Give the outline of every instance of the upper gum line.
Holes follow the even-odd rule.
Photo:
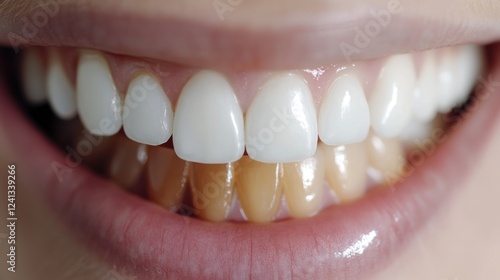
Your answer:
[[[402,70],[399,78],[416,84],[422,76],[422,71],[425,67],[426,56],[433,56],[435,73],[439,75],[439,79],[448,79],[448,86],[461,82],[454,79],[470,76],[476,77],[480,72],[481,59],[479,51],[474,53],[475,47],[466,46],[461,48],[456,47],[443,50],[429,51],[425,53],[398,55],[376,60],[355,63],[350,65],[329,65],[312,69],[272,72],[266,72],[218,73],[226,80],[233,91],[242,114],[246,114],[256,95],[266,85],[280,77],[297,77],[293,79],[303,81],[310,93],[304,92],[301,96],[310,94],[312,99],[312,109],[311,114],[318,119],[318,124],[310,127],[314,130],[320,130],[320,139],[325,134],[321,134],[321,128],[322,109],[326,94],[337,81],[346,74],[351,75],[360,82],[365,97],[370,105],[371,123],[373,129],[382,136],[391,137],[399,135],[402,130],[394,120],[391,125],[384,119],[387,111],[387,103],[396,100],[376,93],[380,88],[387,89],[389,85],[381,86],[383,79],[388,83],[394,83],[387,75],[383,76],[383,69],[388,69],[392,66],[392,75],[399,74],[395,69],[404,65],[409,65],[407,70]],[[134,58],[83,50],[69,49],[56,50],[52,50],[60,56],[67,76],[73,86],[76,87],[78,65],[82,56],[89,54],[103,57],[108,65],[111,77],[111,82],[116,88],[123,107],[128,107],[125,103],[126,93],[131,83],[140,73],[151,75],[157,79],[159,84],[170,101],[173,113],[177,114],[179,96],[189,81],[195,76],[204,72],[200,69],[189,68],[168,63],[147,61]],[[470,71],[466,68],[467,74],[450,69],[456,77],[447,77],[440,72],[441,63],[447,63],[445,59],[453,56],[463,50],[469,56],[469,60],[465,63],[460,64],[460,69],[469,66],[471,56],[478,59],[477,65],[473,64]],[[416,96],[412,91],[410,97],[406,97],[406,107],[399,105],[401,111],[416,110],[408,100],[415,100]],[[307,155],[298,156],[282,161],[293,161],[303,159]],[[434,92],[439,93],[439,85],[435,85]],[[443,111],[448,111],[452,106],[446,105]],[[462,100],[446,101],[451,104]],[[51,65],[52,60],[47,59],[46,64]],[[352,86],[351,78],[346,85]],[[412,83],[406,91],[414,88]],[[405,87],[403,82],[397,87]],[[408,119],[416,119],[412,114]],[[373,122],[383,122],[379,126]],[[120,127],[121,125],[121,111],[120,113]],[[473,86],[466,83],[467,87]],[[271,159],[261,159],[266,161]]]

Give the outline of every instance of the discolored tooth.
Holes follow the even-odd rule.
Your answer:
[[[193,205],[197,212],[197,215],[205,220],[217,222],[224,221],[228,216],[232,203],[234,192],[234,184],[235,176],[233,163],[221,164],[209,164],[191,163],[190,178]]]
[[[147,161],[148,156],[147,153],[147,146],[143,144],[140,144],[130,140],[125,137],[120,137],[117,141],[115,150],[110,163],[108,171],[108,176],[116,183],[124,188],[131,189],[137,182]]]
[[[282,165],[277,163],[263,163],[255,161],[245,155],[241,160],[237,162],[237,166],[236,187],[240,204],[244,214],[248,221],[255,222],[269,222],[273,220],[280,208],[283,190],[283,185],[282,180],[283,174]]]
[[[316,152],[318,134],[317,129],[317,118],[315,106],[309,88],[304,79],[294,74],[288,73],[273,76],[261,87],[249,108],[246,114],[245,130],[247,154],[253,159],[262,162],[290,162],[302,160],[312,156]]]
[[[320,144],[321,149],[325,160],[325,175],[330,188],[334,191],[340,202],[349,202],[358,199],[366,192],[367,184],[367,178],[368,158],[365,143],[357,143],[357,144],[334,146],[329,146],[324,144]]]
[[[319,113],[318,124],[319,136],[322,142],[329,145],[340,145],[356,143],[364,140],[368,134],[370,126],[370,115],[368,105],[362,85],[357,77],[350,74],[346,74],[336,79],[331,86],[322,102],[322,105]]]
[[[80,118],[85,126],[92,134],[108,136],[113,135],[119,131],[122,125],[122,119],[121,115],[122,107],[122,102],[119,94],[117,90],[107,62],[101,53],[90,51],[85,51],[80,57],[77,72],[77,107]]]
[[[323,158],[323,153],[318,149],[314,156],[296,163],[283,163],[283,191],[290,215],[297,218],[308,217],[317,213],[320,209],[324,191],[323,185],[325,168]]]
[[[57,116],[62,119],[70,119],[76,116],[77,112],[76,103],[75,91],[66,74],[59,54],[55,50],[51,49],[49,52],[49,60],[47,78],[47,92],[49,104],[50,104],[52,109]]]
[[[38,50],[30,48],[26,48],[23,52],[21,69],[21,73],[23,90],[26,99],[30,104],[37,105],[42,103],[46,101],[47,97],[46,90],[46,83],[45,72],[42,59],[40,54]]]
[[[370,132],[367,142],[368,147],[369,165],[377,170],[382,177],[383,183],[390,185],[390,184],[394,183],[394,179],[400,178],[400,171],[406,163],[403,146],[401,142],[398,138],[382,138]]]
[[[413,116],[418,120],[422,122],[429,122],[436,116],[437,112],[438,81],[438,74],[436,62],[436,58],[434,52],[430,51],[424,54],[423,62],[419,77],[416,84],[413,97]]]
[[[412,112],[412,99],[414,91],[416,77],[413,60],[410,55],[396,55],[389,58],[382,68],[370,100],[371,126],[378,135],[388,138],[398,136],[409,123]]]
[[[149,74],[141,74],[130,82],[125,99],[123,114],[123,126],[125,134],[131,139],[137,142],[152,145],[159,145],[167,142],[172,135],[173,117],[173,111],[169,100],[156,78]]]
[[[240,159],[244,152],[244,138],[243,115],[233,89],[225,77],[215,71],[201,71],[192,77],[184,87],[177,102],[173,130],[174,149],[178,156],[184,160],[201,163],[223,163],[232,162]]]
[[[168,209],[174,210],[182,203],[188,182],[189,170],[189,163],[179,158],[172,149],[161,147],[149,147],[148,160],[146,167],[148,183],[147,188],[148,195],[150,199]]]

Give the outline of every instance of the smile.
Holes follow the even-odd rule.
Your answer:
[[[246,274],[261,278],[327,278],[330,274],[342,279],[362,278],[390,262],[438,210],[466,176],[498,117],[500,68],[500,45],[493,43],[496,30],[479,26],[451,44],[421,39],[420,43],[393,41],[390,30],[400,35],[424,28],[404,16],[409,4],[396,1],[373,8],[371,13],[353,18],[359,28],[344,33],[333,28],[321,33],[315,25],[285,19],[275,30],[265,30],[259,25],[244,27],[237,3],[213,5],[215,19],[205,17],[193,26],[170,14],[179,7],[157,11],[164,16],[141,18],[151,6],[146,4],[135,12],[125,3],[114,13],[99,3],[91,16],[86,10],[73,14],[78,21],[92,16],[94,25],[103,24],[98,32],[82,21],[70,31],[59,26],[73,6],[49,1],[39,11],[51,11],[46,24],[54,31],[45,35],[43,27],[29,42],[35,46],[19,45],[23,55],[11,60],[4,49],[2,71],[18,69],[12,81],[4,79],[0,85],[0,118],[3,128],[16,127],[5,134],[19,165],[29,172],[32,192],[42,197],[67,228],[94,254],[123,273],[145,279],[182,278],[240,278]],[[251,41],[268,38],[268,49],[250,48]],[[158,38],[156,47],[146,43],[161,31],[168,35]],[[339,40],[335,51],[323,50],[332,39]],[[129,17],[130,21],[116,26],[108,22]],[[352,9],[347,5],[334,11],[340,16]],[[317,45],[301,40],[309,36],[318,39]],[[176,44],[162,39],[176,35]],[[432,38],[444,27],[437,23]],[[32,20],[37,8],[24,16]],[[305,8],[301,13],[307,17],[312,8]],[[222,18],[234,25],[216,23]],[[123,36],[126,29],[137,37]],[[281,35],[286,29],[296,37]],[[208,29],[214,37],[205,37]],[[298,44],[283,48],[292,41]],[[164,29],[155,28],[160,21]]]

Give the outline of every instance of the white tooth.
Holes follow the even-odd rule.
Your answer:
[[[328,145],[342,145],[355,143],[363,141],[368,135],[370,124],[370,115],[368,106],[363,88],[358,78],[350,74],[346,74],[336,79],[331,86],[322,102],[322,106],[319,113],[318,123],[319,135],[322,142]]]
[[[455,60],[456,58],[450,50],[445,50],[442,56],[438,69],[438,80],[439,84],[438,91],[438,112],[445,113],[449,111],[454,107],[455,103],[457,76],[457,65]]]
[[[457,52],[456,67],[457,73],[456,90],[457,90],[455,102],[458,105],[466,101],[484,67],[484,60],[483,53],[481,47],[474,45],[466,45],[458,47]]]
[[[401,133],[408,123],[411,117],[412,99],[416,78],[413,60],[409,55],[397,55],[389,58],[382,68],[372,96],[370,100],[371,126],[379,136],[388,138],[397,136]]]
[[[49,61],[47,77],[47,92],[49,104],[51,105],[52,109],[57,116],[62,119],[70,119],[76,116],[77,111],[76,106],[76,102],[75,91],[68,78],[65,71],[59,55],[55,50],[50,50],[49,55]]]
[[[429,122],[435,117],[437,110],[438,83],[438,77],[437,66],[435,60],[436,59],[433,52],[427,52],[424,56],[419,78],[414,91],[413,110],[413,116],[418,120],[425,122]]]
[[[113,80],[108,64],[104,57],[99,52],[94,52],[86,51],[81,55],[77,71],[77,107],[82,122],[87,129],[93,134],[107,136],[113,135],[119,131],[122,125],[122,119],[121,115],[122,107],[122,102]]]
[[[184,87],[178,100],[175,115],[173,133],[174,148],[177,155],[184,160],[201,163],[226,163],[235,161],[241,158],[244,152],[243,115],[233,89],[225,77],[215,71],[201,71],[191,78]]]
[[[246,117],[246,146],[248,154],[253,160],[270,163],[299,161],[314,155],[317,147],[317,116],[314,103],[308,86],[302,78],[293,74],[280,74],[269,79],[260,89],[249,108]]]
[[[28,49],[24,50],[23,54],[21,72],[22,78],[24,95],[29,103],[34,105],[39,104],[45,102],[47,97],[46,94],[45,73],[42,60],[40,55],[37,50],[32,49]]]
[[[123,114],[123,125],[125,134],[131,139],[137,142],[152,145],[159,145],[168,141],[172,134],[173,118],[173,111],[169,100],[158,81],[154,77],[149,74],[141,74],[130,83],[128,89],[125,99]]]

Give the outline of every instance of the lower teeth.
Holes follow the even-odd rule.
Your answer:
[[[171,211],[186,214],[194,215],[201,219],[214,222],[229,221],[270,222],[288,218],[302,218],[315,215],[323,209],[332,205],[349,203],[361,198],[371,187],[382,187],[392,185],[404,177],[400,176],[406,164],[405,151],[405,143],[399,138],[381,138],[372,132],[364,142],[350,145],[329,146],[320,142],[316,154],[312,157],[299,162],[289,163],[263,163],[252,160],[246,155],[237,162],[224,164],[204,164],[187,162],[177,157],[173,149],[163,146],[149,146],[135,142],[120,134],[110,137],[102,137],[101,141],[90,155],[83,157],[85,164],[125,189],[139,194],[143,194],[151,201]],[[90,134],[82,129],[81,135],[72,142],[71,149],[76,151],[82,141],[86,141]]]

